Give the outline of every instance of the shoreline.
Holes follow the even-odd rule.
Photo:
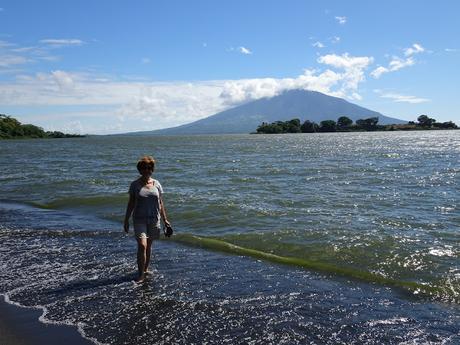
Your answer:
[[[64,343],[67,345],[94,345],[93,341],[83,338],[78,331],[76,326],[43,323],[38,320],[43,313],[43,310],[30,307],[21,307],[7,302],[3,293],[0,299],[0,343],[3,345],[31,345],[36,344],[61,345]]]

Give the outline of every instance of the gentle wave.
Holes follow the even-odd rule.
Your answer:
[[[456,303],[460,303],[460,289],[454,287],[450,284],[444,285],[440,282],[431,282],[431,284],[412,281],[400,280],[363,270],[360,270],[353,267],[346,267],[312,258],[308,259],[294,256],[284,256],[260,250],[239,246],[219,238],[198,236],[191,234],[182,234],[174,236],[175,241],[183,244],[236,255],[247,256],[272,262],[285,265],[301,267],[307,269],[346,277],[356,279],[367,282],[380,284],[393,287],[402,288],[414,294]]]
[[[80,208],[90,206],[112,207],[126,203],[128,199],[127,193],[122,193],[116,194],[97,196],[83,197],[71,197],[58,199],[48,202],[44,203],[36,202],[30,202],[31,205],[40,208],[47,209],[51,209]]]

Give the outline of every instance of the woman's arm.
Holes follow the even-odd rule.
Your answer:
[[[134,209],[135,205],[135,198],[133,193],[130,193],[129,195],[129,199],[125,215],[124,224],[124,230],[127,234],[129,231],[129,220]]]
[[[164,223],[166,226],[170,226],[170,223],[168,219],[167,218],[166,210],[165,210],[163,198],[160,195],[160,213]]]

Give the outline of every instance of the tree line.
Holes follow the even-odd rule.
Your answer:
[[[0,114],[0,139],[29,138],[58,138],[81,137],[85,136],[74,134],[66,134],[62,132],[58,131],[44,131],[43,128],[30,124],[23,124],[13,117],[2,114]]]
[[[257,127],[256,133],[265,134],[294,133],[334,132],[365,131],[381,131],[406,130],[429,129],[458,129],[457,125],[451,121],[447,122],[438,122],[434,119],[426,115],[420,115],[415,122],[411,121],[406,124],[378,125],[378,117],[372,117],[364,119],[360,119],[355,122],[346,116],[339,117],[337,121],[331,120],[326,120],[322,121],[318,124],[312,121],[307,120],[301,124],[300,119],[294,119],[286,121],[277,121],[270,123],[264,122]]]

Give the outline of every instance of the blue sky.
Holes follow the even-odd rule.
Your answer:
[[[299,88],[321,91],[393,117],[414,121],[422,113],[441,121],[453,121],[460,125],[460,98],[457,84],[460,79],[460,26],[458,22],[460,2],[455,0],[435,1],[276,1],[272,0],[230,1],[109,1],[105,0],[91,1],[0,1],[0,113],[12,115],[24,123],[38,124],[47,130],[103,134],[163,128],[187,123],[250,100],[277,95],[285,90]]]

